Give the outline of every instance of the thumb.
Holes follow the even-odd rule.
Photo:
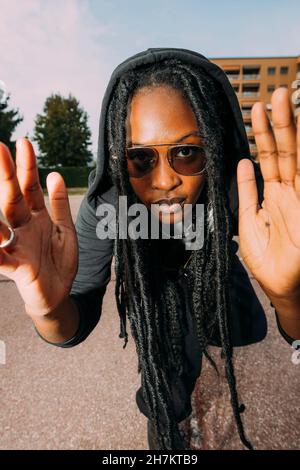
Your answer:
[[[49,201],[51,209],[51,218],[54,224],[64,226],[68,228],[73,228],[73,224],[71,212],[68,195],[67,189],[64,181],[61,175],[57,172],[52,172],[47,175],[46,182],[47,187],[49,196]]]
[[[258,198],[258,194],[256,181],[254,168],[251,160],[245,158],[239,161],[237,169],[237,183],[238,187],[239,207],[239,220],[246,215],[249,217],[256,215],[260,207]]]

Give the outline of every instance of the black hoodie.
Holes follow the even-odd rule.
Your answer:
[[[238,200],[236,178],[236,169],[238,161],[243,158],[250,158],[249,148],[239,104],[234,91],[225,73],[216,65],[200,54],[186,49],[166,48],[151,48],[127,59],[115,69],[108,84],[103,100],[100,119],[97,161],[96,169],[90,173],[88,183],[89,188],[82,202],[76,221],[76,228],[79,246],[79,268],[71,290],[70,296],[77,304],[80,314],[80,326],[74,337],[67,341],[55,345],[63,347],[71,347],[81,342],[89,335],[100,319],[103,297],[108,283],[111,277],[111,268],[114,241],[109,239],[101,240],[97,237],[96,230],[98,220],[96,210],[99,204],[108,203],[116,205],[117,192],[107,174],[109,154],[107,147],[105,127],[108,107],[114,88],[123,73],[145,64],[150,64],[168,58],[176,58],[205,71],[220,83],[228,100],[232,123],[230,139],[232,143],[230,176],[228,188],[236,235],[237,230]],[[266,321],[263,309],[256,296],[246,271],[235,253],[238,247],[237,243],[232,241],[233,257],[233,270],[231,284],[231,310],[230,327],[233,346],[241,346],[261,341],[266,335]],[[186,311],[186,328],[185,335],[187,366],[184,377],[174,379],[174,400],[178,422],[183,419],[191,412],[190,395],[201,369],[201,353],[195,331],[195,326],[187,304]],[[254,165],[259,191],[259,197],[261,202],[263,188],[259,165]],[[147,417],[148,413],[143,398],[141,388],[136,397],[139,408]],[[211,343],[220,346],[218,337]]]
[[[191,50],[175,48],[150,48],[145,51],[139,53],[127,59],[116,67],[107,86],[103,99],[100,118],[98,144],[97,161],[96,170],[92,171],[89,177],[89,187],[87,198],[89,203],[93,203],[97,194],[102,194],[108,190],[107,198],[113,197],[110,192],[115,190],[107,188],[107,171],[109,154],[105,140],[105,126],[108,107],[113,90],[122,74],[130,70],[167,59],[172,58],[180,59],[188,64],[204,70],[213,78],[220,83],[228,100],[229,108],[232,113],[231,120],[234,124],[231,128],[232,132],[230,138],[232,145],[230,160],[232,164],[230,169],[231,179],[228,189],[230,197],[230,204],[232,212],[234,216],[234,232],[237,236],[238,197],[237,193],[236,170],[238,161],[243,158],[250,158],[249,146],[240,108],[236,94],[225,73],[222,69],[202,55]],[[262,201],[263,187],[263,180],[260,173],[259,165],[255,164],[254,167],[258,184],[259,200]]]

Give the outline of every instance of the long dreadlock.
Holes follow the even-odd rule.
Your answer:
[[[157,64],[145,65],[123,74],[116,85],[109,104],[106,127],[106,146],[118,159],[110,159],[109,171],[119,196],[127,196],[128,205],[139,202],[130,184],[125,156],[126,136],[125,122],[130,102],[134,94],[143,87],[167,86],[179,91],[191,106],[197,119],[199,130],[204,142],[207,162],[206,171],[206,182],[200,197],[202,201],[209,202],[213,210],[214,231],[208,230],[208,213],[206,204],[204,222],[204,244],[201,250],[194,250],[188,270],[188,284],[192,293],[190,307],[196,321],[198,338],[203,352],[214,366],[207,349],[213,333],[217,331],[220,338],[233,411],[241,441],[247,448],[252,449],[252,444],[246,439],[240,414],[244,408],[239,405],[232,359],[232,348],[228,323],[230,311],[229,286],[231,269],[230,241],[232,237],[232,222],[226,190],[228,171],[228,137],[227,133],[229,116],[224,99],[224,93],[217,82],[208,76],[205,70],[200,70],[177,59],[169,59]],[[182,325],[183,293],[176,278],[168,278],[161,268],[155,241],[142,239],[119,239],[119,224],[117,211],[117,234],[114,251],[116,278],[115,294],[121,325],[121,337],[125,338],[125,348],[128,338],[126,327],[126,313],[128,317],[138,356],[138,370],[141,374],[144,397],[154,424],[160,449],[181,449],[185,448],[176,420],[171,398],[170,373],[175,370],[178,374],[182,373],[184,360]]]

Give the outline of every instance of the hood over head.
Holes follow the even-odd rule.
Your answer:
[[[238,100],[235,92],[226,74],[221,68],[199,53],[190,50],[178,48],[151,48],[130,57],[116,67],[112,74],[108,84],[103,98],[100,117],[96,168],[92,170],[89,176],[89,187],[87,195],[88,202],[92,204],[92,201],[99,195],[104,195],[108,203],[116,198],[116,188],[113,186],[107,173],[109,160],[109,154],[105,130],[108,107],[114,89],[122,75],[129,70],[133,70],[141,66],[150,64],[173,58],[181,60],[183,62],[203,70],[220,84],[227,99],[229,112],[231,113],[230,120],[233,124],[229,130],[231,146],[230,159],[231,164],[229,184],[228,188],[230,201],[230,205],[233,216],[234,235],[238,233],[238,196],[237,189],[236,172],[238,161],[243,158],[247,158],[251,159],[247,137]],[[255,163],[254,166],[256,178],[258,185],[259,200],[262,201],[263,187],[263,182],[260,171],[259,165]]]

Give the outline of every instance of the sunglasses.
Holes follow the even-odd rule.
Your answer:
[[[205,169],[205,164],[206,162],[204,149],[201,146],[192,144],[159,144],[155,146],[168,146],[167,159],[171,168],[179,174],[186,176],[192,176],[201,174]],[[157,164],[159,153],[156,148],[147,146],[126,147],[127,164],[129,176],[135,178],[141,178],[153,170]]]

